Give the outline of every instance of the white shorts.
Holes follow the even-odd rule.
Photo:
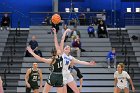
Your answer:
[[[72,73],[66,72],[68,73],[63,73],[63,84],[65,85],[73,81],[74,81],[74,79],[72,75],[70,74]]]
[[[116,86],[122,90],[126,88],[128,88],[128,84],[126,85],[118,85]]]

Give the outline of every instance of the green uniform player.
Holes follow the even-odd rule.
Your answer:
[[[58,55],[58,58],[56,58],[54,63],[52,64],[51,65],[51,70],[52,72],[49,77],[47,81],[48,84],[54,87],[62,87],[63,85],[63,81],[62,70],[63,64],[63,60],[62,55],[60,58]]]
[[[45,58],[39,57],[41,56],[36,55],[30,47],[27,47],[27,49],[29,52],[30,53],[38,60],[41,62],[44,62],[50,65],[51,67],[51,72],[47,81],[45,84],[44,88],[42,93],[49,93],[49,91],[50,91],[52,87],[57,87],[57,93],[63,93],[63,76],[62,72],[63,66],[63,57],[60,55],[58,54],[60,54],[59,51],[55,50],[57,49],[52,50],[52,58],[47,59]]]
[[[40,76],[40,87],[42,87],[42,74],[41,70],[37,68],[37,63],[33,63],[33,68],[28,69],[27,72],[25,76],[26,88],[26,93],[31,93],[31,89],[35,90],[34,91],[34,93],[39,93],[38,90],[39,89],[38,84],[38,79]]]

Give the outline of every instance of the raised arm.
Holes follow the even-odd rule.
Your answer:
[[[94,61],[89,62],[81,61],[77,59],[76,60],[73,56],[72,61],[72,63],[84,65],[91,66],[95,66],[96,64],[96,62]]]
[[[52,28],[52,30],[54,34],[54,39],[55,47],[56,49],[60,49],[60,48],[57,37],[56,30],[55,28]]]
[[[50,64],[52,60],[53,59],[48,59],[40,57],[41,56],[36,55],[30,47],[27,47],[28,52],[32,54],[34,57],[35,58],[39,61],[44,62],[48,64]]]
[[[62,39],[61,37],[60,48],[63,53],[64,44],[64,41],[67,33],[72,31],[69,29],[67,29],[63,34]]]

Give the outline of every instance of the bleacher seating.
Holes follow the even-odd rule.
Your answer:
[[[0,60],[1,62],[1,57],[4,50],[5,45],[8,37],[9,31],[0,31]]]
[[[136,31],[133,30],[133,31],[129,29],[133,29],[133,27],[129,27],[127,28],[126,26],[126,29],[120,30],[109,30],[109,35],[112,47],[115,47],[117,51],[117,63],[122,62],[124,62],[126,65],[126,71],[128,71],[128,72],[132,78],[137,92],[139,93],[139,84],[137,82],[139,81],[140,77],[140,69],[138,64],[139,64],[138,58],[139,56],[139,51],[138,53],[139,49],[140,49],[139,46],[140,44],[136,43],[132,43],[130,39],[131,39],[132,33],[140,33],[140,32]],[[130,62],[129,71],[128,69],[129,61]],[[137,29],[138,31],[138,27],[134,27]],[[136,51],[137,49],[138,51]],[[126,57],[125,55],[126,53]]]
[[[82,52],[81,55],[80,60],[89,61],[94,59],[97,63],[95,67],[92,67],[80,65],[77,64],[76,66],[79,67],[84,77],[82,93],[112,93],[113,91],[114,86],[113,82],[114,80],[113,75],[115,71],[114,67],[109,69],[107,68],[106,59],[107,52],[110,51],[112,47],[115,47],[117,51],[117,63],[122,62],[124,62],[124,50],[122,50],[122,34],[124,37],[124,44],[126,44],[127,48],[127,58],[129,55],[130,59],[130,75],[133,76],[133,81],[136,89],[136,93],[140,93],[140,86],[139,82],[140,78],[140,70],[139,66],[140,62],[140,42],[138,41],[135,42],[131,40],[131,36],[134,34],[138,35],[139,33],[138,31],[140,28],[136,27],[134,27],[138,29],[131,28],[133,27],[127,28],[128,27],[125,28],[129,30],[121,30],[121,34],[115,29],[110,29],[108,30],[109,34],[109,38],[89,38],[86,29],[87,31],[87,26],[78,26],[78,30],[81,32],[81,36],[82,48],[86,50],[86,52]],[[37,40],[39,44],[39,48],[42,52],[43,53],[43,57],[47,58],[51,57],[51,51],[52,47],[54,47],[53,35],[47,33],[50,32],[50,26],[32,26],[31,25],[30,30],[28,35],[28,31],[21,31],[21,35],[17,37],[17,41],[15,46],[16,50],[16,52],[14,56],[13,57],[13,64],[10,69],[12,73],[7,73],[7,84],[8,84],[6,88],[5,93],[25,93],[25,83],[24,78],[27,68],[31,67],[33,62],[35,62],[39,63],[39,69],[40,67],[43,71],[43,85],[48,77],[48,76],[50,72],[49,70],[49,66],[48,64],[37,61],[35,58],[31,57],[24,57],[25,53],[25,49],[31,39],[32,35],[36,35],[37,36]],[[12,44],[13,40],[13,35],[16,33],[12,31],[9,34],[8,30],[7,32],[0,32],[1,33],[2,33],[0,38],[0,56],[2,57],[1,64],[0,72],[2,75],[2,79],[4,79],[3,72],[6,67],[7,69],[7,55],[8,57],[10,53],[9,46]],[[58,40],[60,41],[62,35],[61,34],[61,29],[58,34]],[[55,93],[57,89],[53,88],[50,93]],[[70,45],[70,43],[71,39],[69,37],[68,42],[64,43]],[[132,75],[132,68],[134,69],[134,73]],[[71,54],[75,57],[76,57],[76,54]],[[127,66],[126,64],[126,69],[128,72]],[[79,82],[77,82],[78,87],[79,86]],[[60,29],[62,28],[61,26]]]
[[[19,32],[18,30],[17,35],[15,29],[13,29],[13,30],[1,32],[1,37],[4,38],[4,36],[6,40],[1,39],[2,46],[1,47],[3,46],[2,54],[1,57],[0,72],[2,79],[4,83],[4,90],[5,88],[4,92],[7,93],[16,93],[16,88],[18,85],[19,75],[21,67],[21,66],[23,59],[25,49],[27,40],[28,30],[22,30]]]
[[[84,80],[82,92],[89,93],[100,93],[102,92],[107,93],[111,93],[113,90],[113,74],[115,70],[116,69],[108,69],[106,63],[106,58],[107,52],[111,49],[111,45],[109,39],[107,38],[89,38],[86,30],[87,28],[87,26],[82,26],[78,27],[78,29],[81,33],[81,36],[82,48],[86,50],[86,52],[82,52],[81,55],[80,60],[90,61],[91,60],[96,60],[97,64],[95,67],[89,67],[85,66],[77,65],[80,69],[84,76]],[[37,40],[39,44],[39,48],[43,53],[43,57],[49,58],[51,55],[51,51],[52,47],[54,47],[53,35],[51,34],[47,34],[47,32],[50,32],[50,27],[41,27],[34,26],[30,27],[30,30],[28,38],[28,43],[31,39],[31,35],[35,35],[37,36]],[[45,84],[45,82],[49,74],[49,65],[44,63],[39,62],[35,59],[31,57],[24,57],[24,61],[22,64],[20,79],[20,80],[18,83],[19,87],[17,89],[18,93],[19,92],[25,91],[25,87],[24,76],[26,72],[26,69],[31,67],[33,62],[37,62],[39,63],[39,67],[43,70],[43,80]],[[61,36],[61,29],[58,34],[58,38],[60,42]],[[66,44],[69,44],[70,46],[70,40],[71,40],[70,38]],[[52,88],[51,92],[55,92],[57,90],[53,89]],[[75,55],[74,55],[75,57],[77,56]],[[77,83],[78,85],[80,84],[78,83]],[[72,28],[71,26],[70,28]]]

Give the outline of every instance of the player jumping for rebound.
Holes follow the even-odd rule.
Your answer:
[[[67,93],[67,89],[66,85],[68,85],[74,92],[75,93],[80,93],[79,88],[78,90],[77,85],[74,80],[74,79],[69,70],[69,68],[68,70],[70,64],[72,63],[76,64],[74,63],[78,64],[91,66],[95,66],[96,65],[95,61],[88,62],[77,60],[79,59],[76,59],[70,55],[71,49],[69,45],[66,45],[64,48],[64,41],[67,33],[71,31],[70,29],[67,29],[64,33],[61,40],[60,45],[61,46],[59,46],[56,33],[56,29],[54,28],[52,29],[54,33],[54,38],[55,46],[57,50],[57,51],[61,51],[62,56],[63,60],[63,71],[62,69],[63,77],[64,89],[63,93]]]

